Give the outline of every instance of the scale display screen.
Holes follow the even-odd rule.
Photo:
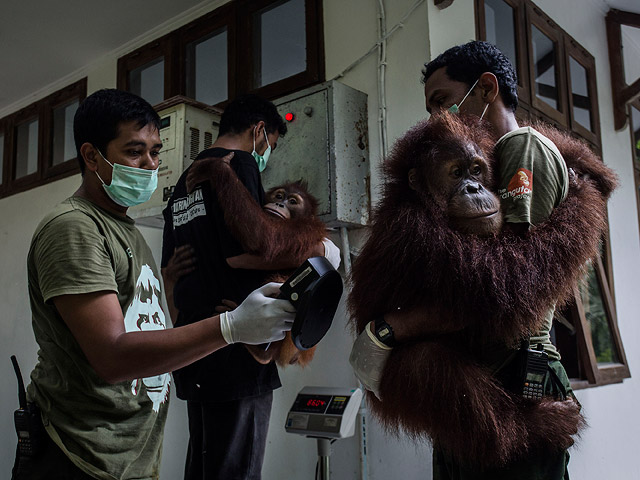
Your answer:
[[[291,409],[291,412],[311,413],[322,414],[343,414],[347,401],[351,397],[345,396],[319,395],[299,394],[294,403]]]

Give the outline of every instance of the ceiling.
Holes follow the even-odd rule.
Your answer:
[[[0,69],[0,111],[14,103],[58,80],[79,70],[105,55],[189,9],[207,2],[200,0],[66,0],[62,2],[47,0],[2,0],[2,12],[0,16],[0,58],[2,62]]]
[[[93,62],[190,9],[205,8],[213,2],[198,0],[109,0],[67,0],[60,2],[45,0],[3,0],[0,18],[0,56],[2,63],[0,70],[0,111],[5,109],[53,83],[82,69]],[[588,3],[605,12],[611,7],[640,14],[640,0],[578,0]],[[640,29],[633,29],[633,41],[640,49]],[[578,2],[574,0],[569,8],[575,8]]]

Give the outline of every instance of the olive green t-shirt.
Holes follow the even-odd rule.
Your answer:
[[[41,221],[33,237],[28,257],[28,281],[34,333],[39,346],[38,362],[31,375],[27,398],[39,406],[46,429],[53,440],[80,469],[99,479],[158,479],[164,426],[169,402],[170,374],[109,384],[97,375],[51,300],[61,295],[108,291],[116,292],[122,310],[126,332],[166,329],[165,315],[160,305],[161,291],[158,272],[150,250],[132,219],[114,215],[79,197],[71,197],[57,206]]]
[[[569,185],[567,165],[554,143],[531,127],[521,127],[502,136],[496,144],[495,153],[498,160],[498,191],[506,223],[526,223],[533,226],[546,220],[554,209],[567,197]],[[550,339],[550,334],[555,306],[552,306],[545,316],[545,322],[540,331],[534,332],[530,339],[530,345],[542,344],[550,359],[559,360],[560,356]]]

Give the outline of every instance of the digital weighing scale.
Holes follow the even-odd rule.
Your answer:
[[[299,392],[287,416],[285,424],[285,431],[317,439],[318,452],[321,480],[329,480],[329,467],[330,443],[336,439],[349,437],[354,434],[356,420],[363,395],[362,390],[358,388],[318,387],[306,386]]]

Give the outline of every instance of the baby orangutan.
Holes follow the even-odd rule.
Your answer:
[[[318,201],[309,193],[307,183],[302,181],[289,182],[271,189],[265,194],[265,204],[261,207],[252,199],[229,165],[231,156],[208,162],[205,169],[192,169],[187,180],[188,187],[207,179],[216,193],[228,227],[247,253],[270,259],[277,259],[286,256],[289,264],[294,262],[298,265],[313,255],[309,253],[314,245],[321,243],[326,236],[326,226],[317,217]],[[275,360],[277,364],[284,367],[291,364],[306,365],[312,360],[316,347],[303,351],[294,346],[290,332],[284,339],[271,344],[258,346],[246,345],[247,349],[258,362],[265,364]],[[267,273],[265,282],[283,282],[296,268]],[[235,303],[223,300],[224,305],[217,307],[218,312],[235,308]],[[295,249],[287,248],[293,235],[302,248]],[[285,252],[292,252],[287,256]]]
[[[262,206],[263,211],[272,216],[278,221],[297,221],[312,222],[318,226],[318,232],[320,240],[324,237],[326,228],[316,217],[318,202],[308,191],[307,183],[303,181],[296,181],[272,188],[266,194],[266,203]],[[295,364],[304,367],[312,360],[315,352],[316,346],[306,350],[299,350],[292,341],[291,333],[287,331],[285,339],[268,345],[244,345],[257,362],[267,364],[274,360],[279,366],[284,367]],[[283,282],[294,270],[270,274],[266,282]],[[231,308],[235,308],[232,302],[224,303]]]

